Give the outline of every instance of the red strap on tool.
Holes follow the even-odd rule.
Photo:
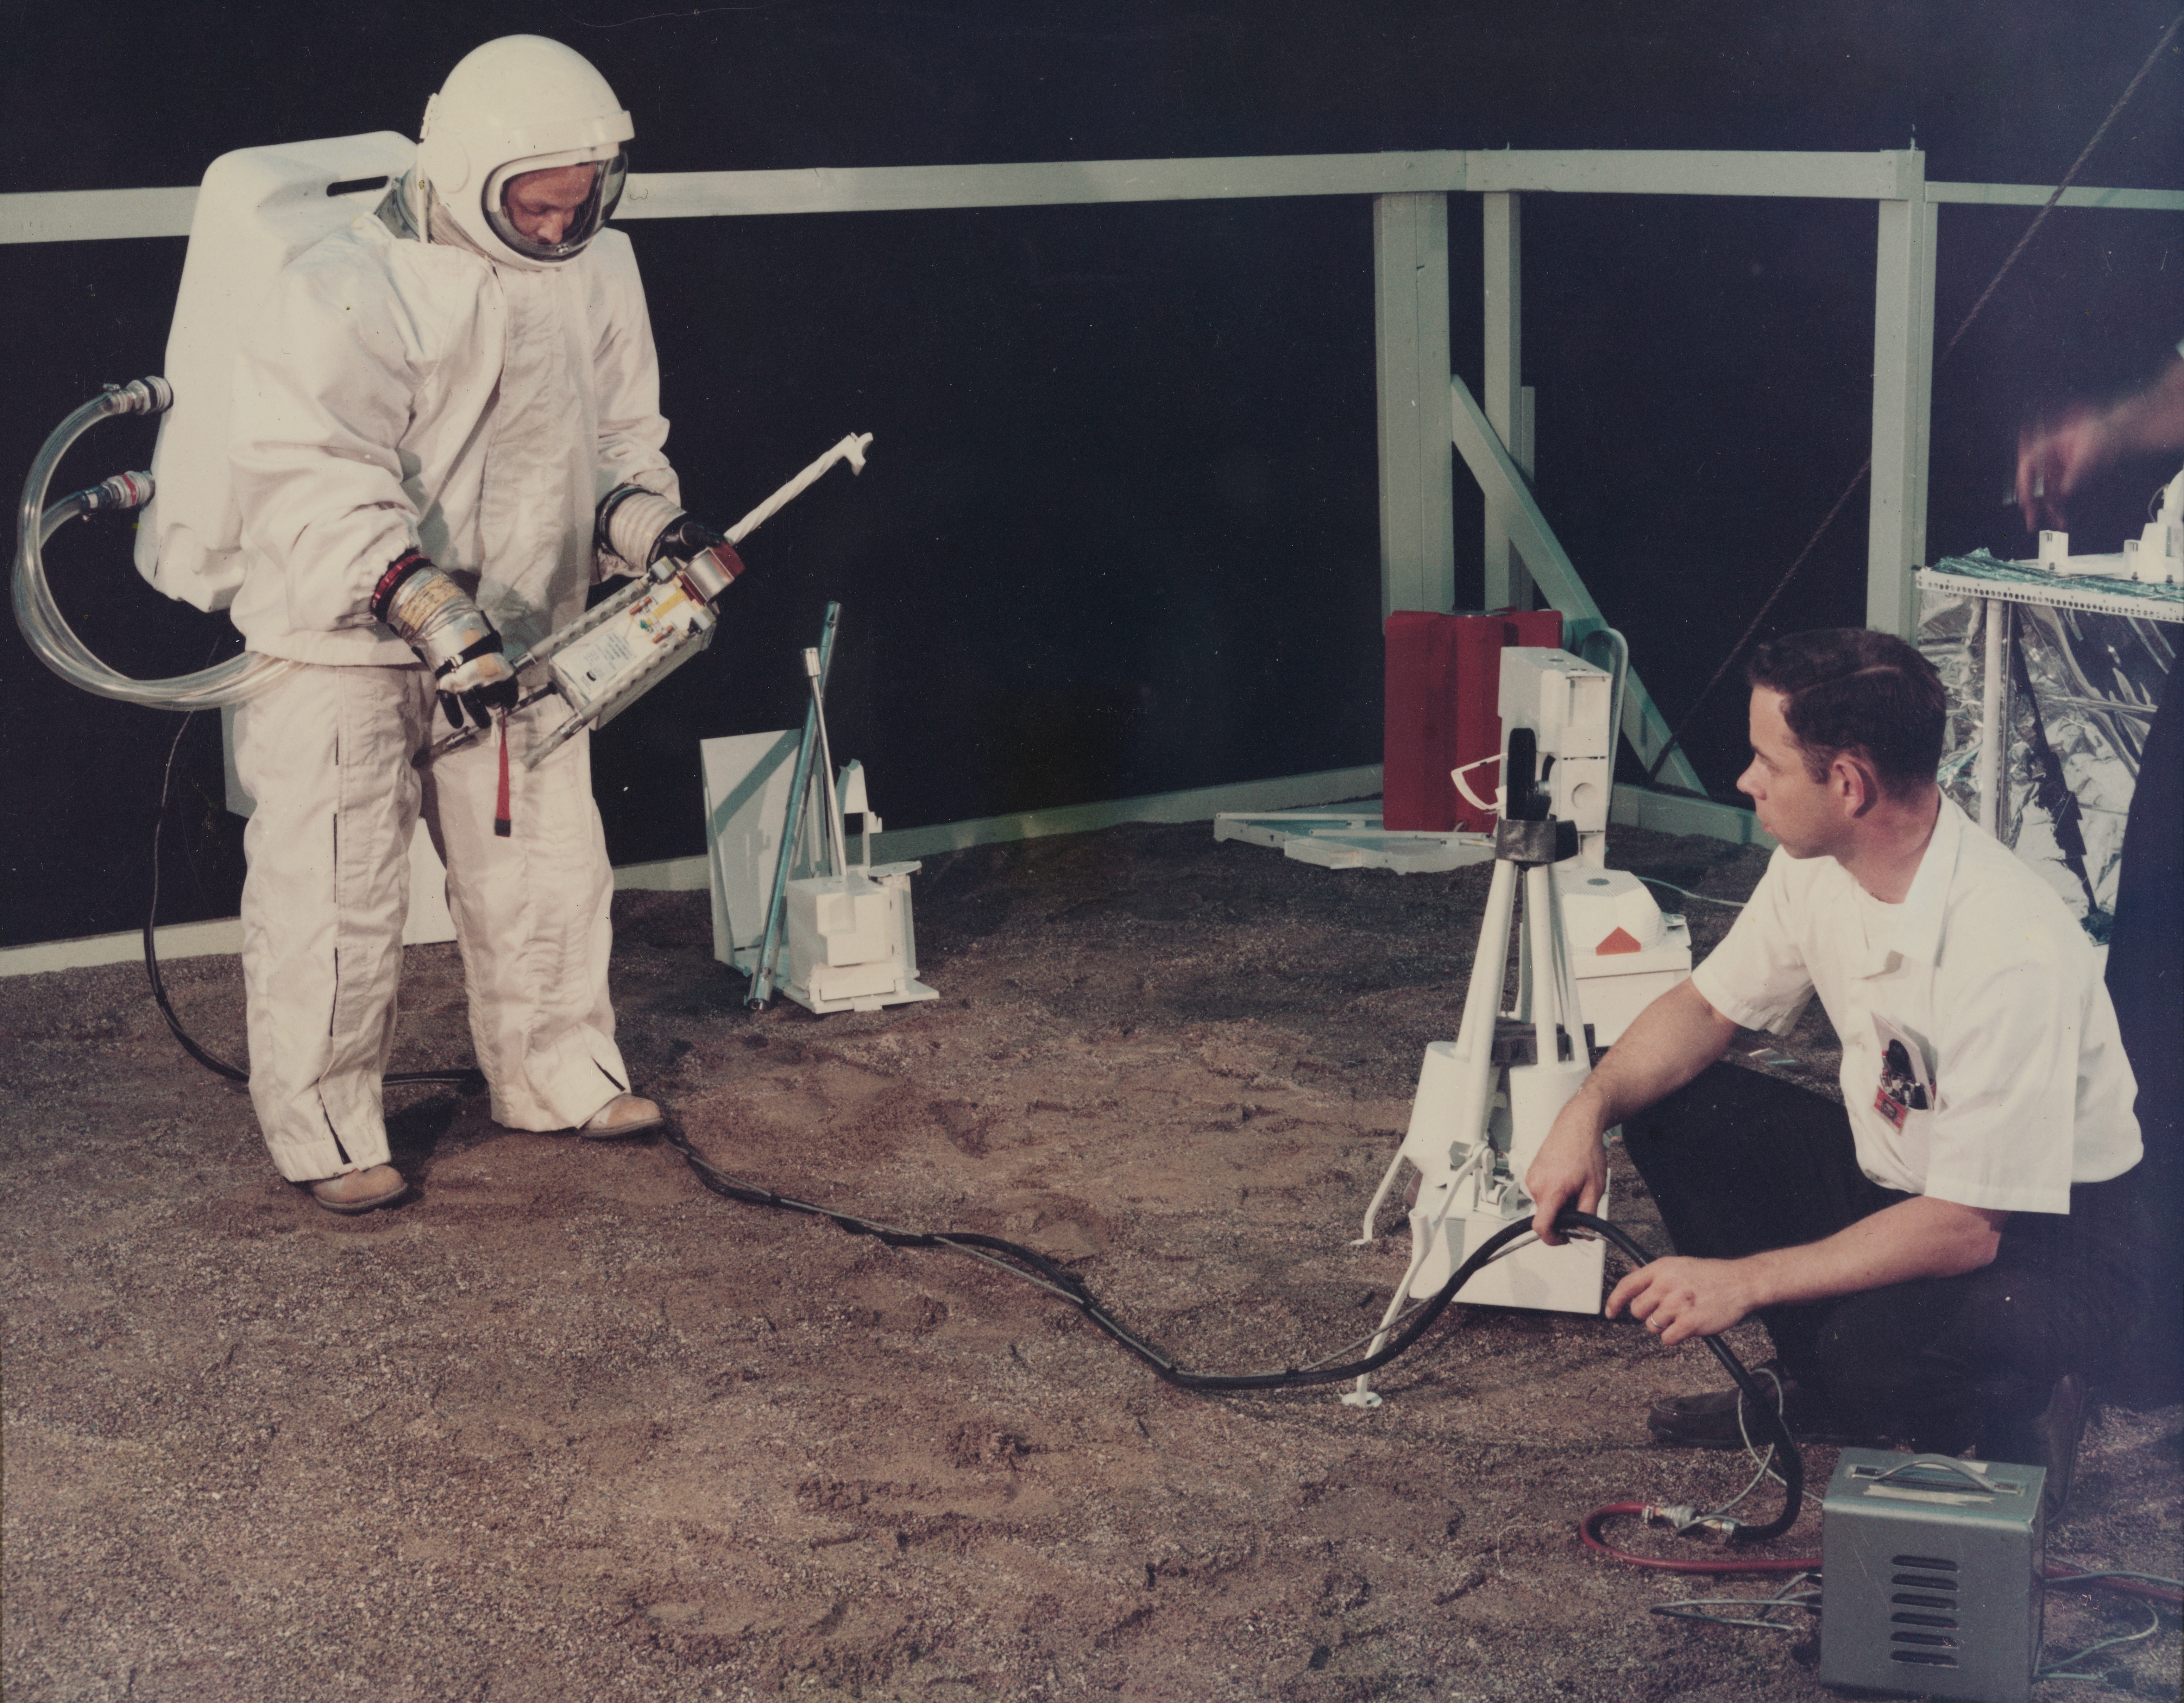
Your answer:
[[[511,835],[510,787],[507,736],[507,716],[504,715],[500,717],[498,790],[493,827],[496,837],[507,838]]]

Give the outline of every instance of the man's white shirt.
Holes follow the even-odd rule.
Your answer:
[[[1718,1012],[1746,1027],[1786,1034],[1816,991],[1843,1045],[1840,1079],[1863,1172],[1882,1187],[1994,1210],[2067,1213],[2070,1185],[2120,1176],[2141,1157],[2133,1079],[2095,950],[2053,891],[1946,798],[1910,891],[1898,905],[1874,901],[1834,857],[1792,858],[1780,849],[1729,935],[1693,975],[1694,987]]]

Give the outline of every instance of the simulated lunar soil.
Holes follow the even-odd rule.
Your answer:
[[[390,1093],[395,1159],[417,1188],[398,1209],[338,1219],[273,1173],[242,1094],[181,1055],[130,966],[1,981],[4,1437],[0,1678],[8,1700],[884,1698],[1821,1700],[1814,1617],[1777,1611],[1787,1630],[1728,1629],[1652,1612],[1680,1598],[1763,1595],[1784,1583],[1646,1573],[1589,1553],[1576,1528],[1602,1502],[1726,1502],[1753,1474],[1748,1460],[1652,1445],[1646,1405],[1722,1379],[1696,1347],[1664,1351],[1623,1321],[1457,1305],[1376,1382],[1385,1405],[1361,1411],[1326,1389],[1209,1397],[1169,1387],[1054,1294],[961,1253],[892,1246],[816,1217],[716,1199],[663,1140],[593,1143],[497,1127],[483,1100],[428,1088]],[[1194,826],[1133,826],[930,859],[913,882],[922,974],[941,999],[861,1016],[746,1010],[743,980],[714,960],[704,893],[618,896],[616,997],[627,1061],[697,1149],[750,1184],[910,1231],[973,1231],[1039,1249],[1178,1366],[1255,1371],[1320,1361],[1370,1333],[1408,1255],[1400,1210],[1357,1247],[1362,1210],[1401,1138],[1424,1044],[1454,1036],[1488,876],[1321,871]],[[2181,1411],[2110,1411],[2089,1433],[2074,1507],[2048,1544],[2053,1559],[2179,1572]],[[408,954],[397,1070],[468,1061],[460,966],[450,947]],[[1611,860],[1716,899],[1741,899],[1764,865],[1762,853],[1620,831]],[[242,987],[232,959],[166,967],[181,1018],[214,1052],[242,1053]],[[1834,1042],[1815,1012],[1793,1036],[1741,1038],[1736,1060],[1832,1092]],[[2176,1617],[2154,1637],[2094,1658],[2110,1690],[2173,1699],[2180,1684]],[[2056,1652],[2146,1625],[2146,1605],[2055,1595],[2046,1627]],[[1618,1150],[1614,1216],[1648,1247],[1666,1251],[1657,1215]],[[1710,1552],[1626,1519],[1609,1535],[1656,1555]],[[1665,893],[1708,943],[1734,912]],[[1818,1554],[1818,1501],[1768,1554]],[[1767,1518],[1781,1491],[1761,1483],[1741,1508]],[[1834,1455],[1809,1450],[1815,1499]]]

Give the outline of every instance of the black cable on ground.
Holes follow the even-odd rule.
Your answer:
[[[170,798],[172,774],[181,740],[196,713],[185,714],[169,749],[152,838],[150,897],[142,932],[145,962],[153,1000],[175,1038],[188,1055],[209,1070],[229,1080],[248,1085],[248,1073],[224,1061],[199,1045],[183,1028],[168,999],[157,959],[155,931],[160,877],[159,853],[164,825]]]
[[[159,850],[164,821],[170,804],[172,774],[181,740],[197,711],[185,714],[168,753],[152,840],[150,898],[142,932],[145,965],[153,997],[172,1035],[188,1055],[204,1067],[230,1081],[248,1086],[248,1072],[222,1060],[203,1047],[183,1027],[167,996],[156,953],[156,921],[159,888]],[[465,1069],[388,1073],[382,1078],[383,1087],[446,1084],[467,1095],[482,1092],[486,1085],[481,1071],[473,1067]]]
[[[2171,23],[1964,317],[1932,365],[1936,371],[1946,363],[2145,79],[2184,26],[2184,12]],[[1872,467],[1870,456],[1865,459],[1736,643],[1669,735],[1646,771],[1646,784],[1654,786],[1663,765],[1702,707],[1739,658]]]
[[[1529,1219],[1517,1219],[1483,1243],[1379,1351],[1340,1366],[1295,1367],[1263,1373],[1209,1374],[1184,1371],[1165,1352],[1128,1330],[1078,1277],[1035,1250],[983,1233],[911,1232],[790,1197],[744,1182],[705,1159],[671,1120],[665,1135],[708,1190],[739,1203],[821,1216],[851,1235],[869,1235],[892,1247],[942,1249],[970,1254],[1026,1278],[1074,1305],[1085,1318],[1175,1388],[1204,1393],[1276,1390],[1346,1382],[1375,1372],[1408,1350],[1429,1328],[1471,1277],[1511,1244],[1532,1233]],[[1774,1429],[1785,1466],[1786,1502],[1780,1515],[1763,1525],[1740,1526],[1733,1535],[1739,1540],[1758,1541],[1778,1536],[1793,1523],[1802,1500],[1803,1465],[1797,1444],[1741,1361],[1716,1337],[1702,1340]],[[1557,1228],[1595,1235],[1641,1266],[1652,1257],[1614,1225],[1593,1216],[1567,1209],[1557,1219]]]

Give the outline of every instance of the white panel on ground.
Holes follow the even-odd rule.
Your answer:
[[[753,968],[765,932],[800,739],[795,729],[701,740],[701,770],[716,958],[748,973]]]
[[[1216,841],[1234,839],[1280,850],[1290,859],[1330,869],[1385,868],[1402,874],[1440,872],[1492,860],[1492,837],[1465,832],[1385,832],[1377,799],[1361,807],[1330,810],[1217,813],[1213,820]]]
[[[421,818],[415,826],[410,851],[410,896],[403,936],[404,946],[452,941],[456,936],[446,897],[446,871]]]

